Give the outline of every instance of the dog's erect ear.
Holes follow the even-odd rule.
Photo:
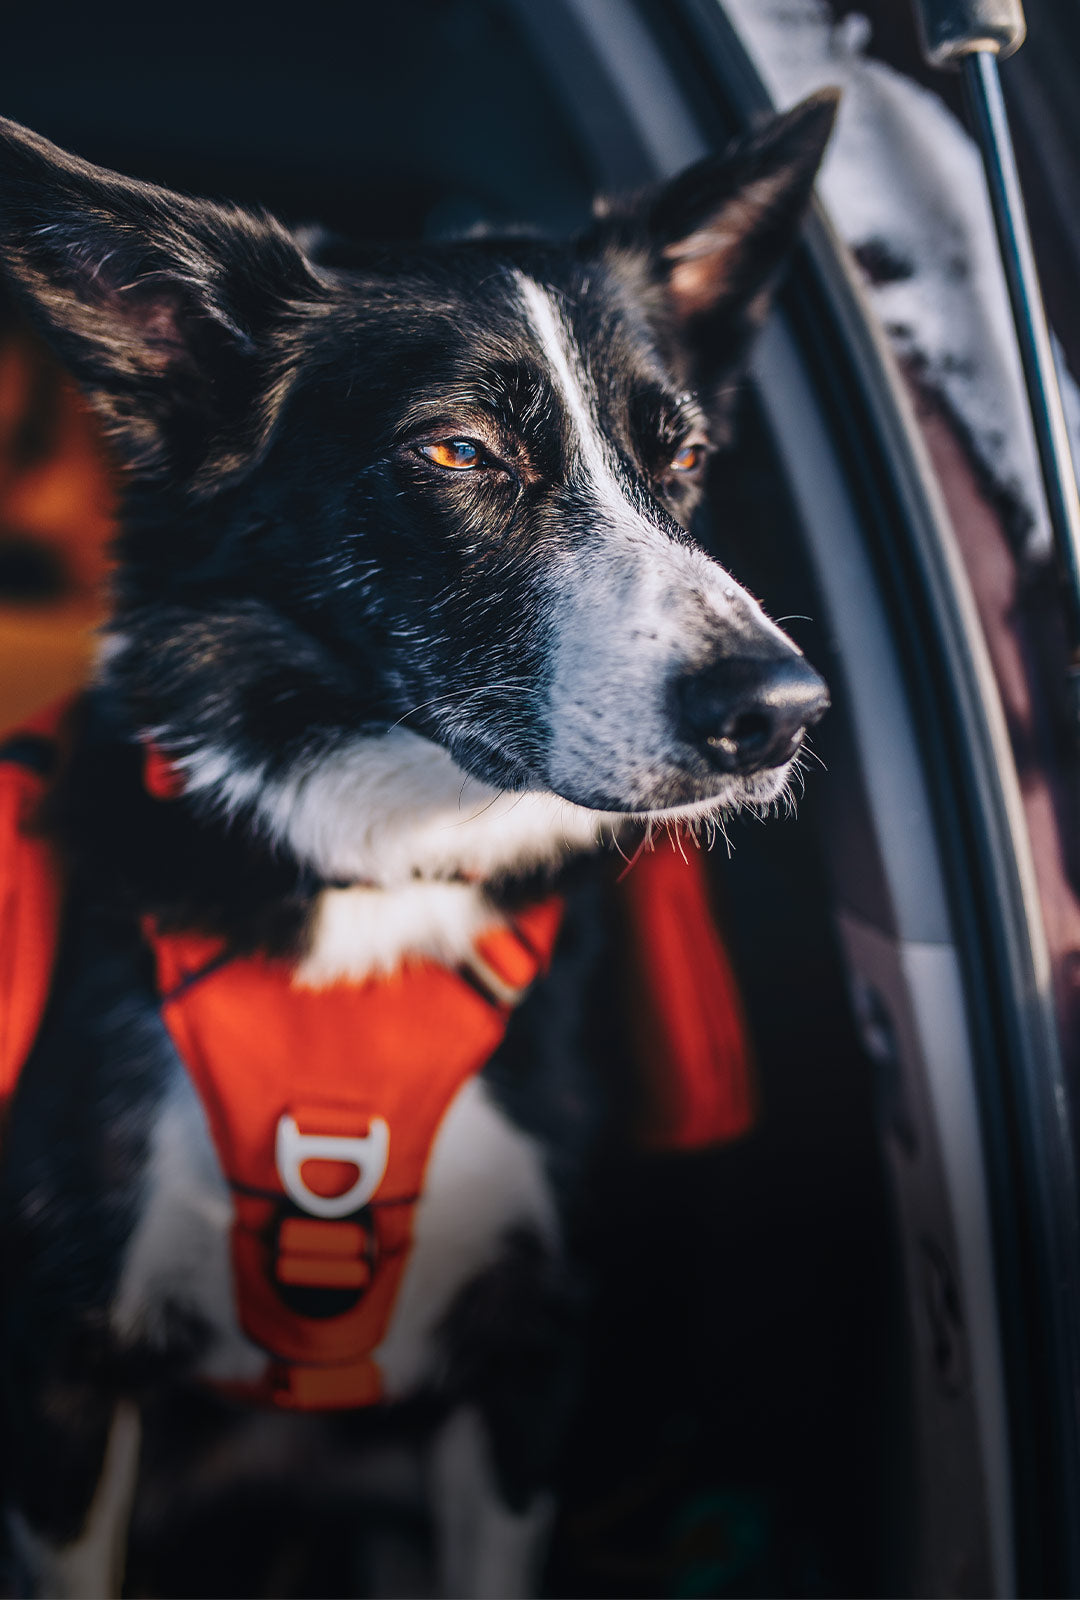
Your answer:
[[[687,347],[703,380],[712,380],[743,359],[752,334],[763,320],[781,268],[795,243],[810,200],[813,184],[835,119],[839,97],[837,90],[822,90],[719,155],[708,156],[660,188],[645,193],[627,206],[602,211],[594,241],[637,254],[645,249],[650,276],[660,289],[666,310],[683,328]]]
[[[164,474],[204,490],[234,472],[268,434],[276,380],[270,336],[295,304],[323,297],[318,277],[291,236],[275,221],[236,208],[198,201],[106,172],[68,154],[16,124],[0,119],[0,271],[105,420],[122,460],[137,471]]]
[[[767,294],[795,241],[810,199],[814,179],[834,124],[839,98],[838,91],[823,89],[720,157],[708,157],[678,176],[653,198],[647,225],[658,251],[670,298],[679,317],[688,321],[736,303],[761,316],[765,307],[756,303]]]

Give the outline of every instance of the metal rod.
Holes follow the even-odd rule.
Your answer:
[[[1056,370],[1002,92],[996,53],[979,49],[964,56],[961,64],[970,110],[981,150],[1016,329],[1050,521],[1066,591],[1074,689],[1073,712],[1080,719],[1080,500]]]

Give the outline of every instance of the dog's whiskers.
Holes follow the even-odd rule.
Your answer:
[[[667,825],[667,831],[668,837],[678,851],[685,865],[689,866],[689,860],[683,847],[681,832],[678,823],[673,823],[669,822]]]
[[[456,822],[446,824],[447,830],[467,825],[484,816],[501,799],[509,792],[504,789],[499,789],[489,801],[478,810],[464,817],[460,817]],[[462,794],[471,777],[467,774],[459,795],[458,805],[460,810]]]
[[[617,830],[613,822],[607,826],[610,837],[610,842],[613,847],[628,866],[630,865],[630,858],[626,856],[619,841]]]
[[[393,731],[419,712],[435,705],[465,698],[476,698],[490,693],[527,687],[527,681],[522,678],[494,682],[486,684],[466,687],[439,695],[413,706],[387,727],[387,732]]]

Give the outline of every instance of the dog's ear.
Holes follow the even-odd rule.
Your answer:
[[[96,168],[9,121],[0,119],[0,273],[102,415],[122,461],[137,472],[171,476],[177,483],[206,489],[234,473],[268,433],[274,393],[281,394],[280,372],[275,371],[272,333],[298,303],[319,299],[325,291],[294,239],[271,218],[191,199]]]
[[[627,209],[613,208],[598,225],[617,249],[646,250],[650,278],[660,287],[665,308],[681,327],[702,377],[716,375],[713,369],[739,363],[756,328],[762,322],[781,269],[795,243],[810,200],[814,180],[835,120],[840,93],[826,88],[720,154],[707,157],[661,187],[637,198]]]
[[[723,155],[705,158],[672,181],[653,198],[647,224],[658,251],[668,293],[678,316],[684,321],[707,315],[722,307],[739,304],[762,315],[761,296],[767,295],[796,240],[835,119],[839,91],[823,89]]]

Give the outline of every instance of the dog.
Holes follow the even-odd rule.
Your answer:
[[[573,1274],[564,1245],[597,1104],[575,1023],[591,957],[584,901],[561,875],[621,831],[678,823],[692,827],[784,796],[806,731],[828,707],[826,686],[784,632],[689,532],[711,453],[728,439],[737,380],[801,225],[836,108],[826,92],[654,190],[602,207],[580,236],[556,243],[524,234],[357,250],[291,233],[270,216],[180,196],[94,168],[12,123],[0,125],[0,264],[9,290],[73,375],[103,422],[124,481],[111,610],[97,680],[68,718],[41,822],[64,862],[65,911],[48,1005],[3,1132],[5,1482],[11,1546],[37,1595],[118,1594],[145,1396],[194,1382],[257,1386],[267,1357],[236,1314],[230,1234],[248,1191],[225,1171],[191,1067],[163,1019],[192,976],[163,993],[160,951],[223,950],[250,972],[283,971],[306,1007],[398,979],[404,963],[475,975],[481,941],[548,914],[513,1011],[500,991],[502,1037],[442,1108],[415,1205],[405,1278],[380,1330],[378,1396],[383,1406],[434,1394],[440,1419],[431,1445],[445,1593],[511,1596],[530,1592],[551,1511],[551,1474],[573,1397]],[[342,1156],[356,1217],[386,1171],[386,1120],[373,1115],[363,1135],[317,1145],[298,1119],[278,1121],[277,1159],[311,1218],[331,1215],[302,1177],[306,1156]]]

